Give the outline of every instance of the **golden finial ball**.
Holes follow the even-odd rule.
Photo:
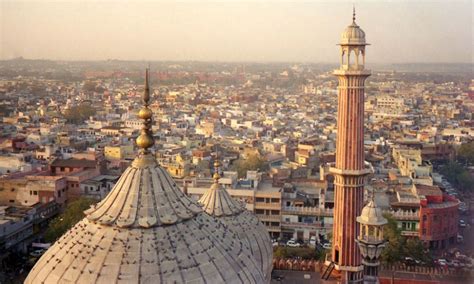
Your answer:
[[[144,119],[148,119],[152,118],[153,113],[152,112],[149,108],[143,107],[145,108],[140,109],[139,113],[138,114],[139,118]]]
[[[216,160],[214,163],[214,167],[219,167],[220,165],[219,161]]]
[[[136,143],[138,147],[143,148],[148,148],[154,145],[154,140],[151,136],[144,133],[143,133],[136,139]]]

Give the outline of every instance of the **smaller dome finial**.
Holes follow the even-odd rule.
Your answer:
[[[219,169],[220,165],[218,153],[217,148],[216,146],[216,158],[214,164],[214,176],[213,174],[214,183],[218,183],[218,182],[220,178]]]
[[[144,119],[143,125],[140,136],[136,139],[136,143],[138,147],[142,148],[141,153],[145,154],[149,152],[148,148],[153,147],[154,141],[151,129],[153,112],[148,108],[150,99],[149,75],[149,70],[147,67],[145,77],[145,87],[143,97],[142,97],[144,105],[140,110],[138,114],[139,118]]]

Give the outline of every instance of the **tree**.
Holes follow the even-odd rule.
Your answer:
[[[407,241],[406,239],[406,243],[404,246],[404,256],[412,257],[414,259],[427,263],[431,262],[431,257],[425,250],[422,243],[419,239],[408,239]]]
[[[246,159],[241,158],[234,162],[233,167],[233,169],[237,171],[238,173],[239,178],[242,178],[246,176],[247,171],[261,171],[265,170],[267,165],[266,164],[265,160],[258,155],[259,154],[255,154],[250,156]]]
[[[457,183],[460,190],[465,192],[467,191],[471,191],[471,193],[474,189],[474,178],[467,170],[463,170],[458,176],[457,174]]]
[[[77,124],[82,123],[86,120],[91,116],[95,115],[96,111],[95,108],[87,104],[80,104],[82,105],[75,106],[69,109],[65,112],[64,116],[68,122]]]
[[[61,236],[68,230],[85,217],[84,210],[89,209],[91,205],[96,203],[96,200],[84,197],[80,197],[80,198],[68,204],[66,210],[58,216],[53,219],[50,223],[46,231],[44,236],[45,240],[49,242],[53,242]]]
[[[92,81],[86,81],[85,83],[84,81],[83,87],[83,91],[88,92],[94,92],[96,89],[97,83]]]
[[[401,231],[398,227],[397,221],[389,214],[384,214],[384,216],[388,222],[384,227],[384,232],[385,240],[388,241],[386,247],[383,251],[381,255],[381,260],[387,263],[392,264],[401,260],[402,258],[402,251],[404,239],[401,235]]]
[[[410,257],[414,259],[422,261],[426,263],[430,263],[432,258],[430,254],[424,248],[422,242],[418,239],[407,239],[401,235],[401,229],[398,228],[398,224],[396,220],[389,214],[384,214],[384,216],[388,222],[384,227],[384,234],[385,238],[388,242],[384,250],[381,255],[381,260],[389,264],[392,264],[401,261],[406,257]]]
[[[470,172],[463,166],[459,163],[455,161],[451,161],[442,167],[441,172],[446,178],[449,182],[462,191],[466,192],[467,191],[474,191],[474,178]]]
[[[461,161],[471,165],[474,164],[474,141],[470,141],[472,142],[462,144],[459,149],[458,152],[458,157]]]
[[[274,251],[273,256],[276,258],[286,258],[288,256],[288,252],[286,247],[278,246]]]

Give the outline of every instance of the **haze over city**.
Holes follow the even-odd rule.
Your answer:
[[[91,284],[127,283],[342,284],[412,283],[417,284],[474,283],[474,101],[472,1],[289,1],[225,1],[209,2],[62,0],[0,1],[0,284],[66,283]]]
[[[102,60],[109,59],[132,60],[187,60],[210,61],[263,61],[338,62],[338,54],[335,48],[342,29],[351,18],[352,2],[318,1],[287,3],[276,1],[255,1],[207,2],[189,1],[182,3],[167,1],[152,2],[148,1],[1,1],[0,6],[0,59],[16,58],[66,60]],[[369,48],[371,54],[370,63],[437,62],[472,63],[473,34],[472,29],[472,1],[414,1],[390,2],[356,1],[358,23],[363,26],[369,35],[367,41],[377,48]]]

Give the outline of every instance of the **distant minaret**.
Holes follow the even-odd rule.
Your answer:
[[[355,9],[352,24],[346,28],[342,35],[340,46],[341,54],[340,68],[334,71],[334,75],[338,78],[339,85],[338,90],[338,112],[337,127],[336,160],[335,166],[331,170],[335,177],[335,200],[332,257],[336,270],[340,271],[342,278],[342,283],[361,283],[363,279],[363,267],[361,263],[361,257],[358,246],[355,240],[359,234],[359,228],[355,218],[360,215],[363,205],[365,176],[370,172],[364,168],[364,83],[371,71],[364,69],[365,59],[365,46],[368,45],[365,40],[365,34],[355,22]]]

